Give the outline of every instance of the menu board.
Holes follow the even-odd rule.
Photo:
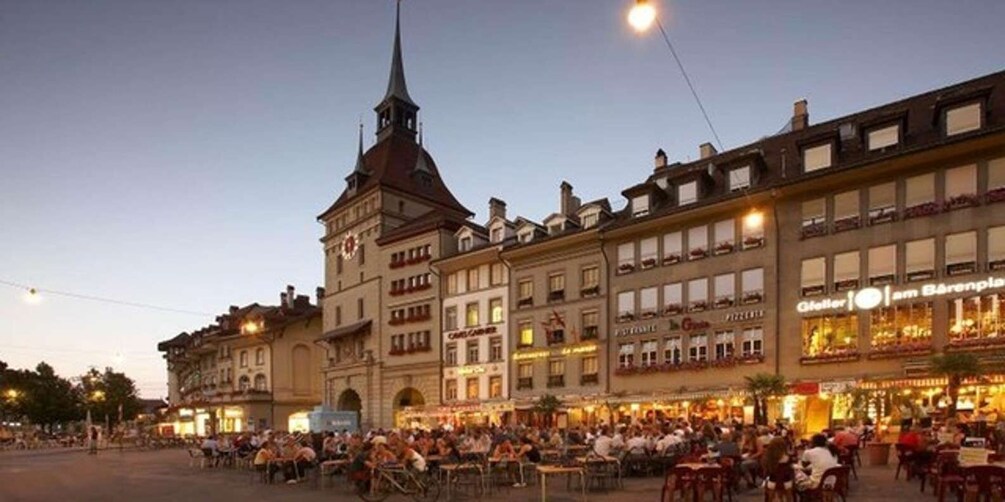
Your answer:
[[[959,462],[961,466],[980,465],[988,464],[988,459],[989,451],[982,447],[961,447],[959,451]]]

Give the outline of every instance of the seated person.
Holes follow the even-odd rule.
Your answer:
[[[399,462],[407,469],[417,472],[426,472],[427,466],[425,458],[417,451],[405,442],[399,441],[396,445],[396,456]]]
[[[806,450],[801,457],[801,461],[806,465],[805,469],[796,472],[796,485],[798,490],[802,491],[818,487],[826,470],[839,465],[836,457],[829,447],[826,436],[822,434],[816,434],[811,439],[811,443],[812,447]],[[809,470],[808,474],[805,470]]]
[[[790,458],[787,452],[788,446],[785,440],[781,437],[772,439],[764,450],[762,458],[762,468],[765,475],[765,487],[771,490],[782,489],[788,490],[793,487],[795,475]]]
[[[286,464],[284,471],[284,477],[289,484],[295,483],[299,477],[299,475],[304,473],[310,468],[317,457],[316,453],[306,440],[303,440],[293,457],[293,461]]]
[[[268,480],[271,484],[275,473],[280,469],[280,466],[274,463],[268,462],[276,458],[276,454],[274,448],[274,444],[270,441],[265,441],[255,455],[253,463],[255,469],[260,472],[266,472],[267,469]]]
[[[858,446],[859,442],[859,438],[855,433],[843,426],[837,426],[835,430],[833,441],[834,446],[838,447],[839,449],[846,450],[850,447],[854,448]]]

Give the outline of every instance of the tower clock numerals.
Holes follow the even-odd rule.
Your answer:
[[[358,236],[349,231],[343,239],[340,248],[340,252],[344,260],[352,260],[356,253],[358,248]]]

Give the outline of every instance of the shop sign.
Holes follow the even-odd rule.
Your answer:
[[[969,292],[980,293],[989,289],[997,289],[1005,287],[1005,277],[988,276],[985,280],[951,283],[933,283],[923,284],[914,288],[893,291],[889,285],[880,288],[872,287],[849,291],[844,298],[831,298],[820,300],[805,300],[797,303],[796,307],[797,313],[808,313],[832,310],[846,309],[850,311],[859,310],[870,310],[881,306],[885,307],[903,300],[912,300],[950,295]]]
[[[490,326],[479,328],[475,328],[451,332],[447,334],[447,338],[451,340],[469,338],[489,334],[493,334],[497,332],[497,326]]]
[[[597,344],[587,344],[568,347],[552,350],[538,350],[527,352],[520,352],[513,354],[512,359],[515,361],[530,360],[550,357],[578,355],[593,353],[598,350]]]
[[[725,317],[725,322],[739,322],[764,318],[764,309],[759,310],[754,310],[728,313]]]
[[[486,372],[486,368],[483,366],[464,366],[466,367],[461,367],[456,370],[458,376],[464,376],[469,375],[482,374]]]
[[[821,382],[819,385],[819,389],[821,393],[834,394],[842,394],[851,391],[856,386],[856,382],[853,380],[847,380],[843,381],[835,381]]]
[[[615,336],[618,337],[652,333],[657,331],[657,324],[651,324],[640,326],[635,326],[622,328],[615,330]]]
[[[710,327],[710,323],[706,321],[698,320],[694,320],[689,317],[687,317],[682,320],[681,324],[681,328],[685,331],[690,331],[701,330],[706,329]]]
[[[799,395],[812,395],[820,393],[821,388],[820,384],[816,382],[799,382],[791,385],[790,390],[791,393]]]

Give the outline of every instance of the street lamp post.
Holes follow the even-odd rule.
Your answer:
[[[274,337],[265,337],[264,334],[265,329],[264,320],[257,323],[252,320],[248,320],[242,324],[242,332],[251,336],[260,338],[268,344],[269,352],[269,380],[267,384],[270,396],[270,428],[276,429],[275,419],[275,393],[274,370],[275,363],[274,352]]]

